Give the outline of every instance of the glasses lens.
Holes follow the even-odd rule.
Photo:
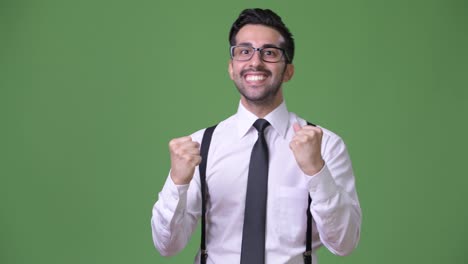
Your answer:
[[[277,48],[264,48],[261,52],[262,58],[264,61],[271,62],[277,62],[281,60],[282,56],[282,50]]]
[[[250,59],[253,55],[255,51],[252,47],[244,46],[237,46],[232,48],[232,55],[235,60],[241,61],[245,61],[250,60]]]

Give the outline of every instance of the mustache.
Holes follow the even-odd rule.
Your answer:
[[[248,68],[241,71],[240,74],[242,76],[243,76],[249,72],[261,72],[266,74],[267,75],[271,75],[271,71],[268,70],[268,69],[261,67],[252,68],[254,67],[250,68]]]

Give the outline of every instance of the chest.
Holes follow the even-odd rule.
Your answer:
[[[240,206],[244,207],[251,151],[256,140],[256,135],[232,140],[221,140],[218,138],[213,138],[208,155],[206,176],[209,200],[212,208],[235,208]],[[280,200],[294,198],[300,195],[301,200],[303,200],[305,206],[307,200],[302,198],[307,196],[307,188],[304,176],[297,164],[293,154],[289,147],[289,139],[281,137],[269,137],[267,140],[269,151],[268,195],[268,201],[274,202]],[[283,190],[294,190],[290,192],[286,192]]]

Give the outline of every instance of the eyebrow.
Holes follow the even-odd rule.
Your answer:
[[[279,45],[269,44],[265,44],[260,47],[261,48],[268,48],[272,47],[277,48],[282,48],[281,44]],[[252,43],[248,42],[243,42],[236,45],[239,46],[248,46],[253,47]]]

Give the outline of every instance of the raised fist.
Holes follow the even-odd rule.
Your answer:
[[[322,168],[324,166],[324,162],[321,155],[321,145],[323,132],[321,128],[308,125],[301,127],[298,123],[294,123],[293,127],[295,132],[295,134],[290,143],[290,147],[301,170],[307,175],[312,176],[319,172]]]
[[[192,140],[190,136],[178,138],[173,139],[169,142],[169,146],[171,161],[171,171],[170,175],[174,183],[178,185],[188,184],[191,180],[193,176],[195,168],[199,165],[201,161],[200,150],[199,151],[200,144]]]

